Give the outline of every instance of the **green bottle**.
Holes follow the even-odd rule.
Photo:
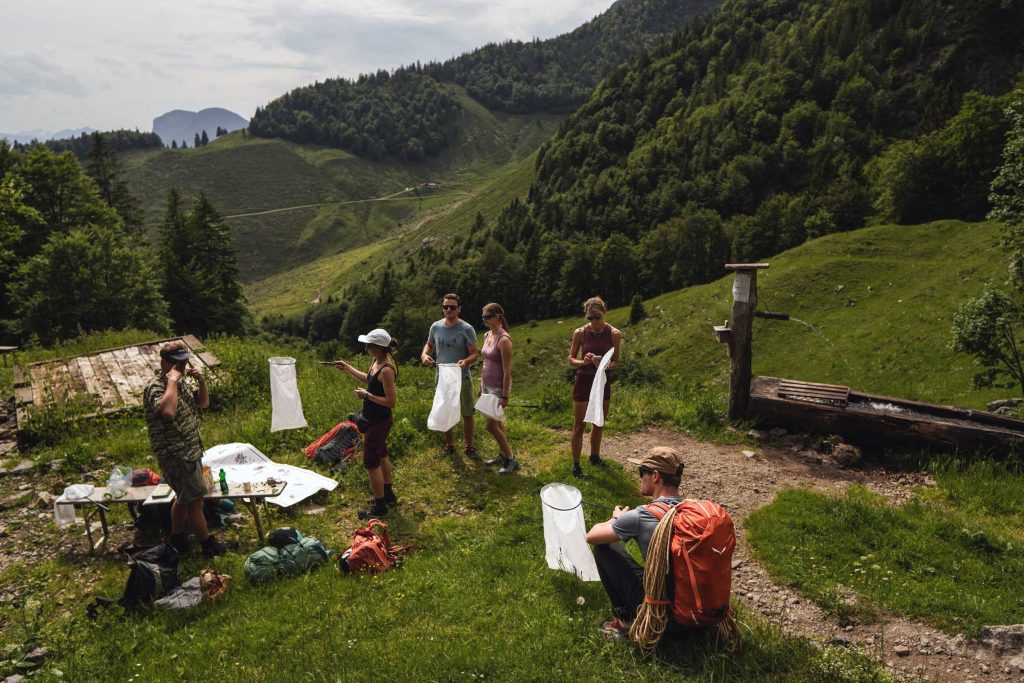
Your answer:
[[[229,489],[226,477],[225,469],[220,469],[219,474],[219,482],[221,493],[226,495],[228,493]]]

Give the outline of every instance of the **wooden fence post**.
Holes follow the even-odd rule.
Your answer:
[[[725,268],[735,273],[733,288],[732,326],[730,334],[723,335],[721,329],[716,327],[716,334],[720,341],[728,342],[731,361],[730,382],[728,404],[728,419],[735,420],[745,419],[749,401],[752,372],[752,323],[757,303],[756,275],[758,270],[768,268],[770,264],[758,263],[756,264],[726,264]]]

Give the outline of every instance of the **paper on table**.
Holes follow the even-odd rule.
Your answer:
[[[203,463],[216,472],[223,468],[229,482],[261,482],[271,478],[288,483],[282,494],[266,500],[282,507],[288,507],[309,497],[321,490],[331,491],[338,486],[338,482],[307,469],[290,465],[276,463],[249,443],[233,443],[214,446],[204,453]]]

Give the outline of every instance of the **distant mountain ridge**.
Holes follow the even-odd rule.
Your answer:
[[[14,133],[0,133],[0,139],[6,140],[13,143],[27,144],[34,141],[43,142],[54,140],[60,140],[78,137],[83,134],[88,134],[93,132],[97,129],[90,127],[84,127],[72,129],[63,129],[56,132],[47,131],[43,129],[36,129]]]
[[[153,132],[157,134],[166,146],[170,146],[173,141],[179,144],[183,141],[192,146],[196,135],[206,131],[210,140],[214,139],[218,127],[225,129],[229,132],[244,128],[248,125],[248,120],[229,110],[217,107],[211,107],[195,112],[184,110],[172,110],[153,119]]]

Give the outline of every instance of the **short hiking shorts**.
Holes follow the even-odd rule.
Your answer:
[[[575,379],[573,390],[573,402],[589,402],[591,389],[596,375],[592,373],[584,374],[577,372]],[[610,382],[606,381],[604,389],[604,393],[603,402],[610,402],[611,390]]]
[[[208,492],[202,473],[202,463],[198,460],[169,459],[160,461],[159,464],[164,480],[171,488],[175,492],[177,500],[185,503],[204,498]]]
[[[472,417],[475,413],[475,393],[473,387],[473,383],[471,378],[463,378],[461,383],[460,400],[460,409],[462,417]]]
[[[364,432],[363,465],[365,469],[372,470],[380,467],[382,459],[388,457],[387,444],[387,438],[394,421],[392,416],[388,416],[385,420],[369,425]]]

